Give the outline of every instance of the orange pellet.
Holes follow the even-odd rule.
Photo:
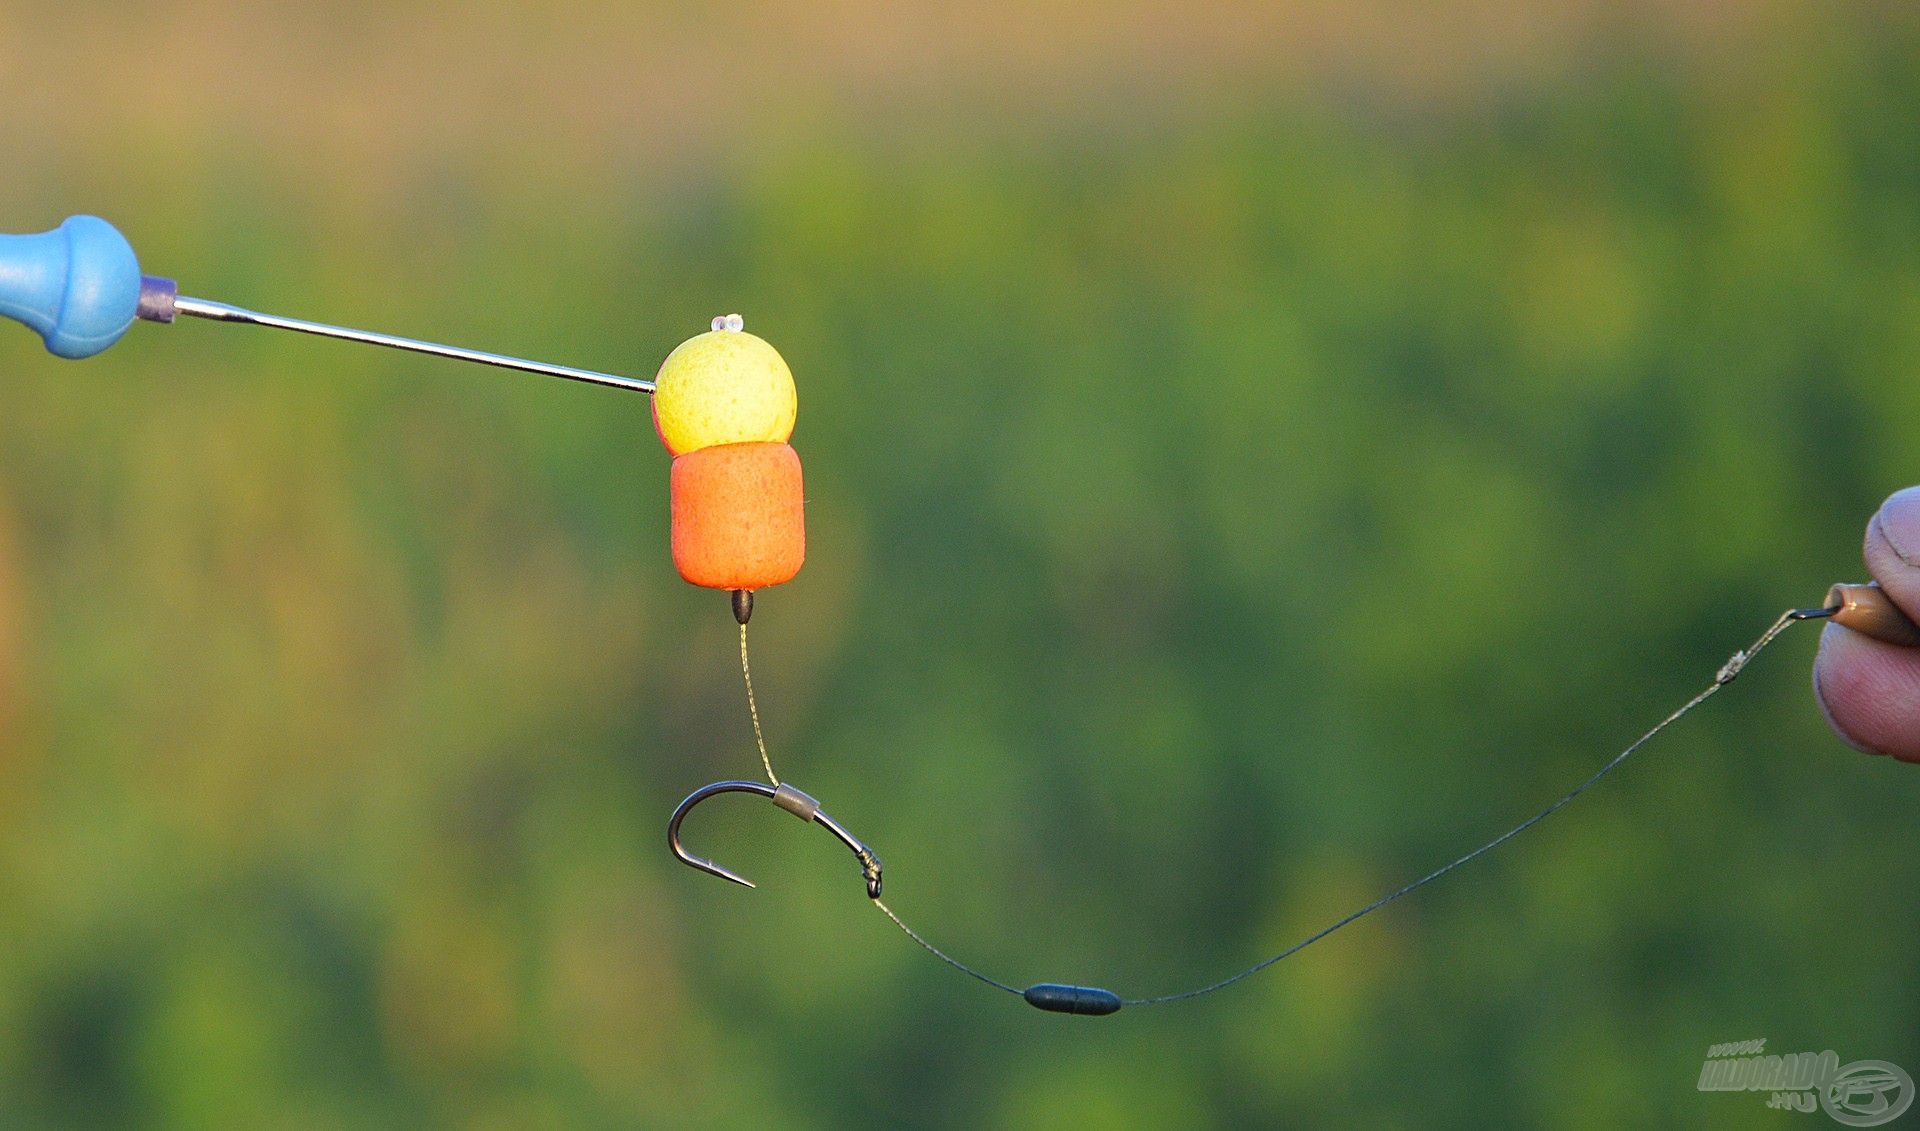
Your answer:
[[[720,589],[751,590],[786,582],[796,575],[804,561],[805,543],[801,463],[795,450],[785,443],[751,442],[704,447],[678,456],[672,463],[670,480],[672,557],[682,577],[692,584]]]

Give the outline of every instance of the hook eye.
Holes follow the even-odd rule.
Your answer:
[[[668,823],[667,833],[670,850],[682,862],[711,875],[751,888],[756,886],[749,880],[709,859],[694,855],[681,843],[679,830],[683,819],[696,805],[710,797],[729,792],[745,792],[768,798],[781,808],[801,819],[824,827],[851,850],[859,861],[869,898],[878,899],[881,891],[882,864],[873,852],[821,809],[818,800],[789,785],[774,786],[758,782],[737,780],[712,783],[693,792],[676,807]]]

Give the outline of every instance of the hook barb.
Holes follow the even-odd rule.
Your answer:
[[[751,793],[768,798],[781,808],[808,822],[820,824],[851,850],[859,861],[869,898],[878,899],[881,892],[882,864],[873,852],[821,809],[818,801],[790,785],[774,786],[759,782],[734,780],[713,783],[694,791],[677,806],[668,822],[667,835],[670,850],[682,862],[711,875],[751,888],[757,885],[709,859],[694,855],[681,843],[679,830],[683,819],[696,805],[710,797],[729,792]]]

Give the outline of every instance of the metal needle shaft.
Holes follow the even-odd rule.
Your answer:
[[[654,381],[517,358],[498,354],[257,312],[223,303],[177,295],[171,299],[171,312],[217,321],[257,325],[421,353],[650,394],[654,391]]]

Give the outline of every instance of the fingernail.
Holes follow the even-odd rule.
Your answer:
[[[1874,520],[1888,546],[1901,561],[1909,567],[1920,568],[1920,555],[1910,551],[1908,547],[1920,547],[1920,487],[1909,487],[1893,494],[1883,505]]]

